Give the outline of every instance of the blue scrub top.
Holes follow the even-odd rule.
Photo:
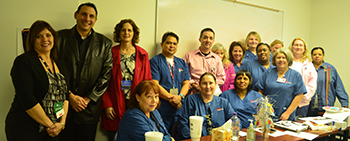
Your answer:
[[[144,134],[149,131],[153,131],[154,127],[154,125],[156,126],[155,131],[157,131],[163,133],[163,141],[171,141],[171,135],[170,135],[165,127],[161,117],[156,108],[152,113],[149,114],[154,116],[154,118],[158,123],[157,125],[154,119],[153,121],[150,115],[149,119],[144,113],[144,112],[137,108],[131,108],[133,109],[129,109],[124,113],[123,117],[120,122],[119,127],[117,138],[117,141],[127,141],[131,140],[136,141],[142,141],[146,140]]]
[[[258,103],[254,101],[262,97],[263,96],[259,93],[253,90],[247,92],[247,93],[243,100],[239,97],[235,89],[231,89],[222,93],[220,96],[228,100],[232,107],[237,113],[241,123],[241,127],[244,128],[248,128],[250,124],[250,120],[249,122],[248,119],[252,119],[254,122],[255,118],[251,115],[255,115],[257,112],[257,108],[256,106]]]
[[[267,69],[263,66],[262,67],[261,63],[257,60],[253,61],[249,61],[251,62],[242,67],[242,69],[249,71],[251,73],[253,80],[253,90],[258,90],[255,86],[255,85],[262,76]],[[273,66],[271,62],[269,68],[269,69],[276,68],[276,66]]]
[[[253,61],[258,60],[258,59],[257,55],[255,55],[249,50],[247,50],[244,57],[245,58],[251,61]]]
[[[152,79],[158,80],[160,85],[169,92],[173,87],[173,84],[178,90],[178,92],[180,92],[182,87],[182,82],[191,79],[191,76],[190,76],[188,67],[184,60],[175,56],[174,57],[175,66],[174,79],[174,85],[173,83],[169,68],[170,65],[171,71],[173,71],[173,67],[169,64],[169,66],[168,66],[166,58],[163,54],[159,53],[156,57],[155,55],[151,60],[150,58],[150,64],[152,76]],[[172,117],[173,117],[178,114],[178,110],[174,107],[166,100],[165,100],[161,98],[160,97],[161,105],[158,110],[161,114],[164,120],[166,127],[170,129],[170,122],[172,122]]]
[[[197,111],[197,116],[201,116],[205,119],[203,121],[202,136],[206,136],[210,134],[207,131],[208,124],[206,116],[207,115],[209,110],[211,111],[211,116],[212,128],[216,128],[221,126],[228,120],[233,116],[234,111],[231,106],[229,102],[225,99],[214,95],[212,101],[207,103],[204,103],[200,93],[196,94],[195,94],[187,96],[178,116],[178,125],[177,123],[178,131],[178,135],[177,139],[181,140],[190,138],[189,119],[190,116],[194,116],[196,111]]]
[[[243,58],[241,66],[239,68],[238,65],[233,61],[234,62],[230,61],[232,62],[236,73],[244,67],[244,66],[250,62],[252,62],[248,59]]]
[[[311,103],[310,101],[310,106],[312,106],[311,110],[314,110],[315,99],[317,96],[318,100],[318,109],[321,111],[325,111],[321,108],[324,106],[327,106],[326,100],[326,96],[327,76],[329,72],[328,73],[328,69],[329,67],[331,72],[330,75],[330,79],[331,78],[329,86],[328,102],[328,106],[334,106],[334,104],[337,97],[338,99],[341,104],[341,106],[348,106],[348,95],[345,89],[341,79],[335,67],[329,63],[323,62],[323,63],[320,67],[316,69],[318,74],[317,81],[317,90],[316,88],[315,94],[312,98]]]
[[[277,82],[278,75],[277,68],[273,68],[266,71],[256,85],[256,88],[261,90],[263,91],[265,96],[269,96],[268,97],[273,99],[274,101],[271,102],[273,105],[276,116],[272,119],[277,120],[278,120],[282,114],[286,111],[292,102],[295,96],[299,94],[305,94],[307,91],[301,76],[300,73],[292,69],[288,69],[284,76],[286,79],[285,83],[283,83]],[[295,109],[292,114],[289,116],[288,120],[296,121],[295,120]]]

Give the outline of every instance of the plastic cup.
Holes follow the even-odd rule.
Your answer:
[[[189,117],[190,121],[190,130],[191,140],[194,141],[199,141],[201,136],[202,130],[203,121],[203,117],[199,116],[191,116]]]
[[[145,141],[162,141],[163,139],[163,134],[160,132],[148,131],[150,132],[146,132],[145,135]]]

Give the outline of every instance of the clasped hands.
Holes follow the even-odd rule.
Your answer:
[[[49,136],[54,137],[58,135],[62,130],[63,126],[59,121],[58,123],[56,123],[49,127],[46,127],[46,130]]]
[[[182,104],[181,100],[182,100],[181,96],[179,95],[170,95],[172,96],[168,96],[169,102],[171,105],[177,109],[181,108]]]
[[[90,101],[91,101],[91,99],[87,97],[84,97],[84,98],[78,95],[70,94],[70,103],[73,109],[77,112],[79,112],[85,110],[85,109]]]

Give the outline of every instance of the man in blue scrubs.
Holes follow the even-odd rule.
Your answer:
[[[172,133],[172,128],[173,124],[177,121],[176,116],[178,114],[178,110],[182,105],[182,101],[185,97],[188,92],[189,86],[189,79],[191,79],[189,72],[188,67],[184,60],[173,55],[177,52],[179,37],[175,33],[171,32],[167,32],[163,35],[161,45],[162,49],[162,53],[159,54],[150,59],[150,64],[151,68],[152,78],[156,83],[160,85],[161,90],[159,95],[160,97],[161,105],[158,110],[163,118],[165,125],[169,132]]]

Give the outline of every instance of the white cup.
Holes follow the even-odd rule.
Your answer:
[[[150,132],[146,132],[145,135],[145,141],[162,141],[163,139],[163,134],[161,132],[157,132],[149,131]]]
[[[203,117],[199,116],[191,116],[189,117],[190,121],[190,130],[191,140],[196,141],[196,140],[199,141],[201,136],[203,123]]]

